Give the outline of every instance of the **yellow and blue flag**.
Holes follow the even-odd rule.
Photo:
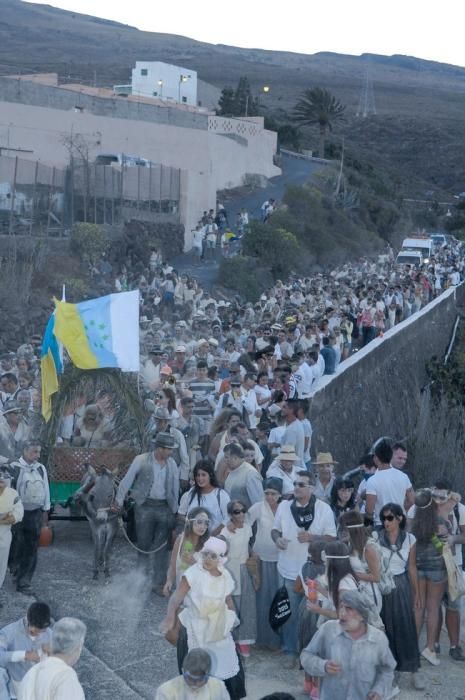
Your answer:
[[[93,369],[107,367],[115,367],[127,372],[139,371],[139,291],[135,291],[113,294],[75,304],[64,302],[57,302],[55,317],[54,334],[66,349],[74,365],[81,369]]]
[[[51,396],[58,391],[58,374],[62,373],[63,369],[59,345],[54,333],[55,321],[55,314],[52,314],[48,322],[44,335],[41,351],[41,377],[42,399],[42,415],[47,422],[51,416]]]

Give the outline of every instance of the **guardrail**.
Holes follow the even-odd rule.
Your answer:
[[[281,148],[280,151],[281,154],[301,159],[324,164],[330,164],[336,162],[331,160],[307,155],[307,154],[300,153]]]

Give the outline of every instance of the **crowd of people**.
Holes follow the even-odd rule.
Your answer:
[[[140,289],[140,369],[138,384],[145,417],[144,451],[133,460],[117,487],[112,510],[117,514],[130,507],[138,546],[138,567],[157,595],[168,599],[161,630],[176,647],[180,676],[160,686],[155,698],[245,698],[245,662],[256,646],[284,655],[283,666],[304,669],[304,690],[310,697],[382,700],[398,694],[398,673],[409,673],[415,690],[425,688],[419,660],[435,666],[440,663],[439,637],[444,616],[450,643],[449,655],[456,663],[465,661],[460,644],[460,598],[451,578],[462,566],[462,545],[465,541],[465,509],[451,483],[441,478],[414,487],[414,474],[406,473],[407,445],[384,438],[367,447],[356,470],[335,461],[330,451],[313,454],[309,401],[323,376],[336,373],[341,361],[424,306],[449,285],[460,282],[465,265],[461,247],[454,243],[437,251],[429,266],[397,268],[389,251],[377,261],[365,259],[310,277],[279,281],[254,304],[214,297],[194,279],[176,271],[154,249],[146,262],[129,255],[116,278],[116,290]],[[16,458],[0,457],[0,588],[9,568],[19,593],[32,594],[39,535],[51,506],[47,469],[40,461],[41,439],[39,344],[37,337],[1,358],[0,433],[14,447]],[[52,697],[77,699],[84,696],[72,667],[79,656],[85,633],[83,624],[66,618],[52,625],[45,603],[29,607],[25,618],[0,631],[0,667],[5,689],[0,698],[39,698],[33,687],[58,675],[66,689]],[[72,447],[118,447],[132,440],[115,434],[115,416],[122,400],[106,388],[91,396],[83,390],[65,409],[58,425],[57,444]],[[214,225],[219,213],[205,212],[202,227]],[[420,652],[419,639],[424,625],[427,642]],[[226,214],[219,223],[227,227]]]

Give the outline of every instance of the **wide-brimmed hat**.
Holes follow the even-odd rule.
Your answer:
[[[160,432],[155,436],[154,441],[154,447],[159,447],[171,449],[174,449],[176,445],[173,437],[168,433],[164,432]]]
[[[4,404],[2,411],[3,416],[4,415],[12,413],[20,413],[22,409],[21,408],[17,403],[16,401],[11,399],[12,400],[7,400]]]
[[[280,451],[278,455],[278,459],[284,461],[297,461],[299,458],[295,451],[294,445],[282,445]]]
[[[331,453],[323,453],[321,452],[317,454],[317,459],[312,463],[315,465],[327,465],[338,464],[338,462],[334,460]]]

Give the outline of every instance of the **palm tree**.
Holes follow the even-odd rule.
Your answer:
[[[304,92],[294,108],[293,117],[294,121],[302,125],[319,125],[319,156],[323,158],[325,153],[325,142],[327,131],[332,131],[334,122],[344,119],[344,112],[346,108],[327,90],[319,87],[315,87]]]

